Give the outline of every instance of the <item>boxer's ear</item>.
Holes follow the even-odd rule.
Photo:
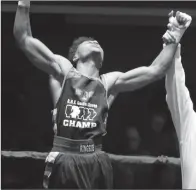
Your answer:
[[[78,60],[79,59],[77,54],[75,54],[73,58],[73,62],[76,63]]]

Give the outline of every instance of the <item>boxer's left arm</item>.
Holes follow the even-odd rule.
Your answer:
[[[176,51],[177,45],[178,44],[170,44],[161,51],[161,52],[153,62],[150,66],[145,66],[134,69],[124,73],[122,72],[113,72],[106,74],[108,75],[107,77],[109,81],[113,79],[114,80],[115,80],[113,85],[112,87],[112,91],[116,92],[116,93],[128,91],[132,91],[140,88],[163,77],[166,72],[171,64],[172,61]]]
[[[189,26],[191,22],[191,17],[188,15],[184,13],[178,12],[176,13],[176,17],[173,17],[173,11],[169,14],[169,18],[170,26],[172,23],[175,28],[171,31],[168,30],[164,36],[162,37],[168,36],[172,43],[168,44],[160,53],[152,63],[150,66],[146,67],[140,67],[129,71],[124,73],[120,72],[113,72],[108,74],[107,77],[109,82],[112,81],[111,90],[116,94],[120,92],[128,91],[132,91],[140,88],[163,77],[169,68],[171,64],[173,59],[179,42],[185,31]]]
[[[174,55],[176,50],[177,44],[170,44],[162,50],[162,51],[150,66],[146,67],[145,66],[134,69],[124,73],[122,72],[113,72],[105,74],[105,79],[107,86],[106,91],[107,89],[108,103],[111,106],[112,103],[116,97],[120,92],[132,91],[140,88],[147,85],[152,82],[157,80],[164,76],[164,75],[168,69],[171,64]]]

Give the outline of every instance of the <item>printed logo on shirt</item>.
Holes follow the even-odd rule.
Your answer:
[[[97,113],[95,110],[96,107],[97,109],[97,105],[83,102],[75,101],[77,100],[68,99],[67,104],[65,108],[65,112],[66,118],[63,122],[63,126],[68,127],[88,128],[93,128],[97,126],[97,124],[92,120],[96,117]]]

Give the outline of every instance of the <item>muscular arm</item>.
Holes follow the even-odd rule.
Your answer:
[[[168,16],[169,16],[169,24],[167,25],[169,30],[167,30],[163,37],[163,40],[168,39],[169,39],[169,45],[166,46],[160,53],[149,67],[142,67],[129,71],[125,73],[115,72],[117,73],[111,73],[109,77],[110,79],[108,83],[112,80],[112,86],[114,90],[113,91],[117,93],[119,92],[128,91],[134,90],[142,87],[156,80],[161,78],[165,74],[172,62],[174,55],[176,51],[177,45],[182,37],[187,28],[189,27],[192,20],[191,16],[181,12],[177,11],[175,16],[174,18],[173,11],[171,11]]]
[[[181,141],[185,140],[181,137],[186,137],[187,135],[185,134],[189,133],[191,128],[196,126],[196,114],[193,109],[193,104],[188,90],[185,84],[185,74],[184,70],[182,66],[180,52],[180,46],[179,46],[174,60],[171,67],[168,71],[166,75],[166,90],[167,94],[166,99],[172,118],[179,140]]]
[[[136,89],[138,89],[150,83],[163,77],[166,72],[171,64],[173,58],[177,47],[177,44],[170,44],[161,51],[161,52],[149,67],[140,67],[129,71],[124,73],[120,72],[114,72],[107,74],[107,82],[111,84],[110,87],[111,87],[113,92],[117,93],[127,91],[132,91]]]
[[[56,77],[57,78],[63,78],[63,77],[72,66],[70,62],[65,58],[64,57],[53,54],[42,42],[32,36],[29,17],[29,8],[27,4],[27,1],[23,1],[24,5],[25,6],[18,6],[16,13],[14,25],[14,36],[18,45],[23,52],[24,52],[27,57],[35,66],[44,71]],[[29,5],[30,7],[30,2]]]

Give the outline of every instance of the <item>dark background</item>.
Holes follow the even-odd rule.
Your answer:
[[[4,11],[4,5],[16,5],[16,2],[3,2],[2,7],[2,49],[2,110],[2,150],[19,150],[46,151],[51,147],[53,134],[52,129],[51,115],[52,105],[50,94],[48,87],[48,76],[44,73],[33,66],[16,46],[12,31],[14,22],[15,10],[8,11]],[[101,73],[113,71],[126,71],[137,67],[150,65],[162,48],[162,36],[166,30],[166,26],[168,21],[167,14],[163,17],[153,15],[154,22],[148,24],[148,19],[143,16],[125,16],[125,20],[131,21],[124,24],[119,23],[120,16],[103,16],[109,20],[113,20],[113,24],[102,22],[95,22],[102,16],[98,15],[92,16],[92,19],[85,22],[85,15],[75,15],[78,21],[83,18],[84,23],[69,21],[70,15],[74,16],[73,14],[65,15],[67,14],[31,13],[31,23],[33,36],[39,39],[51,49],[55,53],[65,56],[67,56],[68,49],[73,39],[79,36],[91,36],[98,40],[105,52],[105,59]],[[141,135],[142,149],[146,149],[146,154],[156,155],[151,149],[150,139],[154,138],[151,128],[151,122],[152,116],[156,113],[163,113],[167,117],[164,129],[167,135],[174,133],[174,129],[168,109],[165,100],[164,78],[137,91],[122,94],[118,96],[109,113],[108,126],[108,133],[104,138],[104,149],[108,152],[119,154],[126,154],[126,130],[127,126],[135,126]],[[138,8],[162,8],[170,10],[179,8],[194,11],[196,12],[196,2],[36,2],[32,5],[74,5],[86,7],[90,6]],[[186,32],[181,42],[182,46],[182,60],[186,75],[186,83],[194,103],[196,100],[196,80],[195,73],[196,67],[195,63],[196,58],[195,54],[196,46],[196,29],[193,16],[193,24]],[[169,156],[179,156],[178,150],[170,149],[170,144],[165,150],[160,149],[157,154],[165,154]],[[117,17],[118,22],[114,23]],[[171,147],[175,146],[171,143]]]

